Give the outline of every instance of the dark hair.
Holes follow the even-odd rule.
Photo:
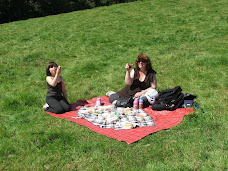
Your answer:
[[[146,70],[148,71],[152,70],[152,65],[150,59],[147,54],[144,54],[142,53],[138,55],[136,60],[135,63],[136,68],[139,69],[138,65],[138,61],[143,60],[147,61],[146,62]]]
[[[46,74],[47,76],[51,76],[51,74],[49,68],[54,67],[58,67],[58,65],[54,62],[49,62],[46,67]]]

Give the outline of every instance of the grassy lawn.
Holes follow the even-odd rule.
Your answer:
[[[146,0],[130,3],[122,4],[63,14],[9,23],[0,25],[0,136],[0,170],[157,170],[227,170],[228,156],[228,125],[228,106],[228,84],[227,80],[228,66],[228,2],[224,0],[178,0]],[[65,119],[60,119],[47,115],[42,108],[46,97],[45,67],[48,62],[54,61],[61,65],[70,103],[103,95],[110,90],[118,91],[125,86],[124,80],[125,72],[124,67],[127,62],[133,63],[139,53],[147,53],[151,58],[154,68],[157,72],[158,89],[172,88],[178,85],[182,87],[184,93],[190,93],[198,96],[197,101],[204,110],[204,114],[197,109],[197,113],[185,116],[181,124],[168,130],[163,130],[148,136],[137,142],[129,145],[96,133],[87,128]]]

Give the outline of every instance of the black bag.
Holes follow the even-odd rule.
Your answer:
[[[184,99],[183,106],[184,108],[193,107],[194,106],[200,109],[201,109],[202,113],[205,113],[203,109],[199,106],[199,104],[194,102],[194,99],[198,97],[196,96],[188,93],[184,95]]]
[[[182,92],[182,90],[180,86],[178,86],[172,89],[167,89],[159,93],[158,99],[157,97],[156,100],[155,104],[152,105],[152,109],[155,110],[159,111],[162,110],[169,110],[171,111],[177,109],[177,108],[182,106],[184,98],[184,96]]]
[[[184,95],[184,99],[183,106],[185,108],[194,106],[194,99],[198,97],[196,96],[188,93]]]

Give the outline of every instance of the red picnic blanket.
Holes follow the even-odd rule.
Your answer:
[[[82,119],[76,118],[79,109],[84,105],[89,106],[94,106],[96,103],[96,99],[99,97],[97,97],[90,100],[80,100],[77,102],[71,105],[71,106],[73,110],[69,112],[67,112],[63,114],[56,114],[48,112],[46,112],[46,113],[58,118],[66,118],[73,122],[74,122],[87,127],[95,132],[102,134],[106,136],[120,141],[124,141],[130,144],[137,141],[146,136],[152,133],[158,132],[159,131],[163,129],[168,129],[179,124],[183,119],[184,116],[189,114],[193,112],[194,110],[190,108],[179,108],[174,111],[155,111],[151,109],[151,106],[147,108],[144,108],[144,111],[153,118],[155,125],[155,126],[142,127],[138,127],[133,129],[114,130],[114,128],[102,128],[91,123],[85,119]],[[101,96],[102,105],[111,105],[108,101],[108,97],[106,96]]]

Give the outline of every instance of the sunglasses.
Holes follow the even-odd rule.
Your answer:
[[[50,65],[49,68],[57,67],[59,66],[54,65]]]
[[[139,58],[138,63],[142,62],[143,63],[147,63],[148,61],[144,59],[140,59]]]

